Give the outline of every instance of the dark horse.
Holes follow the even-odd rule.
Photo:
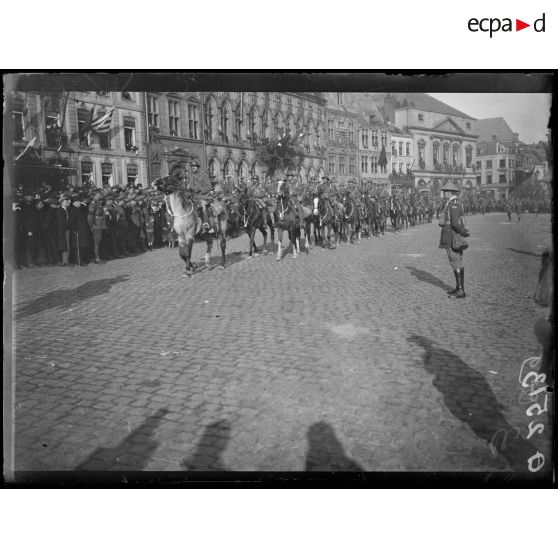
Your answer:
[[[277,202],[275,214],[275,221],[277,228],[278,235],[277,242],[278,247],[276,260],[279,261],[282,257],[282,245],[283,231],[288,231],[289,243],[293,243],[293,258],[297,258],[300,251],[300,231],[301,221],[290,198],[287,187],[279,185],[277,192]],[[308,244],[306,244],[306,250],[308,254]]]
[[[335,242],[336,244],[338,234],[334,210],[329,200],[319,193],[313,198],[313,208],[312,212],[314,219],[314,230],[317,235],[322,241],[322,249],[325,249],[325,244],[326,238],[328,243],[328,247],[331,248],[331,231],[336,235]]]
[[[357,242],[360,241],[360,217],[359,210],[354,200],[349,196],[345,195],[343,199],[343,209],[344,207],[343,219],[346,235],[346,241],[347,245],[354,240],[354,234],[358,232],[358,237]]]
[[[256,229],[262,233],[264,239],[263,244],[265,248],[267,241],[267,232],[265,227],[266,223],[270,228],[272,244],[274,241],[274,230],[269,216],[267,210],[258,205],[258,201],[245,192],[241,192],[238,197],[238,211],[240,219],[240,227],[247,232],[249,239],[249,258],[253,258],[253,251],[257,253],[257,247],[254,240]]]
[[[202,220],[197,211],[195,201],[192,194],[179,186],[179,182],[173,176],[167,176],[156,179],[151,185],[164,193],[166,209],[173,220],[173,227],[178,237],[180,257],[184,260],[186,267],[183,277],[189,277],[197,267],[191,260],[191,254],[195,237],[205,240],[207,244],[207,249],[204,260],[208,265],[213,244],[214,235],[220,239],[221,253],[221,268],[225,267],[226,234],[227,230],[227,214],[224,204],[215,200],[210,205],[213,215],[208,216],[216,233],[209,233],[202,231]]]

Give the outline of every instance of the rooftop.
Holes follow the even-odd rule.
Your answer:
[[[476,120],[473,124],[473,131],[479,135],[478,141],[492,141],[495,134],[500,142],[511,142],[516,141],[516,137],[514,133],[503,117],[492,118]]]
[[[380,109],[385,118],[393,120],[393,112],[399,109],[409,107],[442,114],[475,120],[476,119],[444,103],[425,93],[375,93],[371,95],[373,100]]]

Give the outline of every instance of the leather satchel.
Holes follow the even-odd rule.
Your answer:
[[[454,232],[453,238],[452,241],[452,250],[458,252],[465,250],[469,246],[467,241],[465,240],[461,234],[457,233]]]
[[[469,236],[469,231],[465,228],[463,234],[457,233],[454,231],[452,242],[452,250],[457,252],[461,252],[469,247],[468,242],[463,238]],[[464,221],[462,217],[460,217],[460,222],[463,226],[465,225]]]

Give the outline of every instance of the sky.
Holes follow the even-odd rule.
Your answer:
[[[430,93],[431,96],[477,119],[499,117],[503,117],[514,132],[519,133],[519,140],[527,143],[532,143],[547,139],[546,135],[548,122],[550,116],[551,94],[527,93]]]

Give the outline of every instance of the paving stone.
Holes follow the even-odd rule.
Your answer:
[[[315,248],[295,262],[288,256],[276,263],[272,254],[251,261],[235,260],[224,270],[202,270],[189,279],[181,279],[182,265],[176,251],[162,249],[99,266],[68,270],[60,268],[23,269],[15,272],[16,436],[16,468],[22,470],[71,470],[86,462],[92,469],[136,467],[147,470],[303,470],[307,463],[335,469],[351,465],[365,470],[406,471],[414,470],[489,471],[514,470],[514,457],[489,448],[494,426],[527,430],[526,402],[520,402],[521,388],[516,379],[523,359],[541,353],[531,325],[548,311],[537,307],[530,297],[538,279],[540,246],[549,242],[550,218],[525,215],[520,227],[501,227],[502,214],[468,217],[474,239],[465,257],[467,299],[449,301],[444,290],[454,279],[444,251],[438,249],[439,227],[428,223],[402,234],[391,234],[325,252]],[[519,446],[517,451],[551,450],[552,427]],[[227,251],[247,251],[246,236],[230,240]],[[195,244],[194,260],[203,258],[204,246]]]

